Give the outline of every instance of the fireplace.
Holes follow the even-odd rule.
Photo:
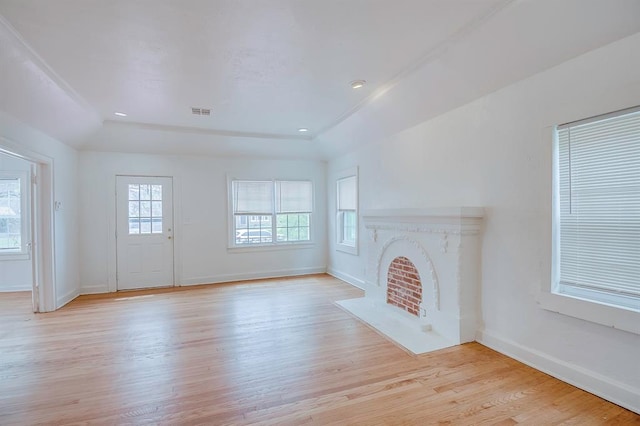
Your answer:
[[[337,302],[344,308],[412,352],[421,353],[475,340],[479,317],[480,256],[483,209],[475,207],[459,207],[455,208],[386,210],[367,211],[363,216],[366,233],[363,237],[364,249],[367,260],[366,268],[365,297]]]

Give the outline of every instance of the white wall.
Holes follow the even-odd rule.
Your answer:
[[[115,287],[115,175],[174,176],[174,212],[176,285],[185,285],[277,276],[324,272],[326,267],[326,163],[319,161],[300,161],[257,159],[242,157],[218,157],[170,156],[116,153],[82,152],[80,156],[80,196],[81,280],[83,293],[114,291]],[[258,178],[309,179],[314,182],[315,206],[313,237],[315,244],[310,248],[294,248],[276,250],[228,251],[227,174],[239,178]]]
[[[54,266],[56,286],[55,293],[56,304],[58,308],[79,295],[79,287],[77,229],[77,152],[73,149],[46,135],[22,123],[10,116],[0,111],[0,146],[10,151],[16,151],[33,154],[40,157],[45,157],[52,162],[53,170],[53,191],[54,199],[62,203],[63,208],[55,214],[53,222],[54,236]]]
[[[0,255],[0,292],[13,291],[30,291],[32,288],[32,268],[31,259],[21,259],[17,260],[13,259],[5,259]],[[31,165],[29,162],[19,158],[0,153],[0,171],[15,171],[29,173]]]
[[[535,302],[540,286],[550,281],[551,256],[552,144],[549,126],[633,106],[640,102],[640,33],[630,37],[586,54],[381,141],[367,141],[354,152],[331,161],[328,166],[328,226],[331,231],[335,225],[335,176],[341,170],[354,166],[360,167],[360,209],[442,206],[486,206],[486,219],[483,246],[480,341],[570,382],[635,410],[640,411],[640,336],[544,310]],[[354,256],[336,251],[334,233],[330,231],[329,270],[357,283],[364,278],[366,252]],[[361,225],[360,244],[367,242]]]

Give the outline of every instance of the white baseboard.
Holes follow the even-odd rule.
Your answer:
[[[56,310],[62,308],[62,307],[70,302],[80,295],[80,291],[77,289],[73,289],[66,294],[61,297],[57,298]]]
[[[316,274],[325,273],[327,268],[324,265],[315,267],[292,269],[254,272],[234,274],[222,274],[211,276],[188,278],[184,279],[177,285],[186,286],[204,284],[213,284],[218,283],[240,281],[271,278]]]
[[[327,273],[332,276],[348,283],[365,291],[365,283],[364,281],[346,273],[338,271],[330,267],[327,269]]]
[[[478,342],[484,345],[521,362],[570,384],[582,389],[635,412],[640,414],[640,389],[609,378],[602,375],[575,365],[507,339],[500,337],[492,331],[483,330],[478,332],[476,337]]]
[[[32,291],[32,286],[30,285],[12,285],[8,286],[2,285],[4,286],[0,287],[0,292],[15,292]]]
[[[80,288],[80,295],[96,294],[109,293],[109,289],[107,285],[96,285],[94,286],[84,286]]]

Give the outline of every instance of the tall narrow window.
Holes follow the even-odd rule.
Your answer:
[[[307,242],[311,240],[311,220],[313,205],[313,189],[311,181],[280,181],[276,180],[264,181],[232,180],[230,189],[233,214],[233,245],[237,246],[250,245],[267,245],[289,243]]]
[[[337,194],[337,216],[336,220],[337,234],[337,248],[342,251],[357,254],[358,211],[357,210],[358,199],[357,192],[358,183],[357,178],[357,169],[353,169],[343,173],[337,180],[336,192]]]
[[[636,310],[640,310],[640,108],[616,113],[559,126],[557,130],[557,171],[555,235],[556,234],[554,284],[556,293]]]
[[[29,241],[28,234],[29,227],[28,222],[28,211],[26,203],[28,195],[27,192],[27,174],[22,172],[0,172],[0,255],[17,255],[28,254],[27,245]]]

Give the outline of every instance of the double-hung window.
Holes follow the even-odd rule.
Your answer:
[[[558,126],[556,133],[554,220],[554,252],[552,293],[640,312],[640,107],[619,112]]]
[[[336,193],[337,197],[336,201],[337,211],[336,223],[337,237],[337,246],[338,250],[354,254],[357,254],[358,215],[358,182],[357,169],[352,169],[341,174],[337,180],[336,189]]]
[[[299,180],[231,180],[230,193],[232,212],[232,246],[270,245],[311,242],[311,227],[313,204],[313,186],[311,181]]]
[[[14,258],[29,255],[28,249],[29,237],[29,220],[27,204],[27,173],[19,172],[0,172],[0,256]]]

